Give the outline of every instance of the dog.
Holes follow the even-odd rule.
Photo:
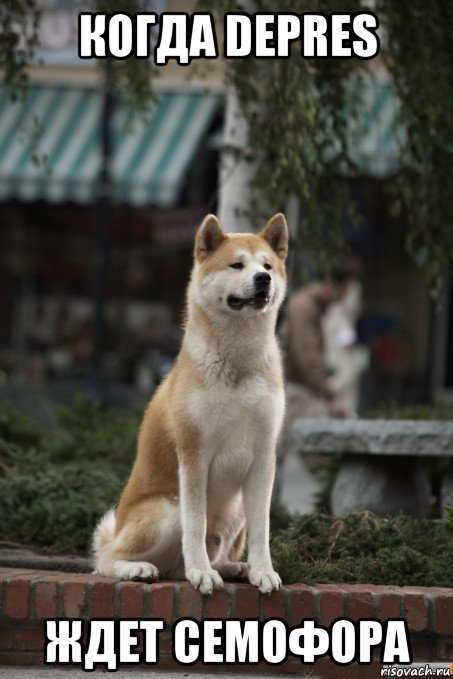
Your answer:
[[[155,581],[158,577],[186,579],[204,595],[223,586],[223,579],[246,579],[266,594],[281,587],[281,579],[273,569],[269,547],[269,514],[275,467],[275,450],[284,415],[284,391],[281,358],[276,336],[277,314],[286,293],[285,261],[288,249],[288,232],[285,216],[277,213],[259,234],[225,233],[215,215],[207,215],[196,233],[193,270],[187,292],[185,330],[181,348],[174,367],[156,391],[145,413],[140,429],[135,464],[116,510],[110,510],[100,521],[92,538],[96,572],[125,579]],[[248,563],[240,561],[248,532]]]

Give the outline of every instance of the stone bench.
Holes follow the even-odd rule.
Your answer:
[[[434,501],[429,480],[420,458],[448,457],[453,458],[453,422],[398,420],[369,420],[359,419],[339,420],[317,419],[300,419],[295,421],[290,432],[291,442],[295,449],[303,453],[339,454],[343,456],[339,471],[334,482],[331,495],[331,510],[334,515],[340,515],[353,510],[368,510],[380,515],[394,514],[403,511],[414,516],[427,516],[431,511]],[[453,469],[451,465],[442,483],[441,496],[442,507],[453,506]]]

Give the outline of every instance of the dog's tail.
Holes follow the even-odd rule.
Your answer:
[[[100,519],[95,529],[92,540],[92,557],[94,562],[95,572],[106,574],[106,562],[110,561],[109,557],[115,536],[116,522],[115,510],[111,509]]]

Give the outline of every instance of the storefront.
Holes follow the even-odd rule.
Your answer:
[[[32,85],[24,98],[13,103],[5,87],[0,93],[0,213],[3,226],[0,234],[1,266],[1,344],[11,366],[3,365],[3,371],[20,370],[23,379],[42,379],[60,374],[86,376],[91,356],[96,272],[101,254],[96,244],[100,200],[108,206],[106,250],[109,259],[103,289],[106,330],[102,350],[118,353],[109,370],[112,379],[135,381],[139,362],[151,345],[172,356],[177,347],[177,327],[188,273],[194,231],[217,193],[217,151],[210,146],[211,135],[221,123],[221,96],[186,87],[161,90],[156,104],[145,118],[117,99],[114,104],[111,122],[112,131],[109,182],[101,181],[102,149],[102,94],[90,88]]]

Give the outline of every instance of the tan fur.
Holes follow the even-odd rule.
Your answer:
[[[244,525],[244,528],[238,533],[230,551],[228,557],[231,562],[238,561],[243,553],[245,547],[246,537],[246,529]]]
[[[108,513],[96,529],[93,542],[97,571],[126,578],[155,579],[160,574],[166,577],[186,577],[205,594],[222,585],[221,577],[248,576],[264,593],[277,588],[281,581],[272,569],[268,548],[269,506],[275,463],[275,446],[283,415],[283,382],[280,356],[275,337],[276,316],[286,289],[285,261],[288,238],[285,217],[277,214],[260,234],[224,234],[215,216],[209,215],[198,230],[194,250],[194,266],[188,290],[184,340],[174,368],[158,389],[146,410],[140,430],[135,463],[115,513]],[[234,311],[228,300],[232,297],[253,301],[255,276],[269,267],[272,280],[268,298],[261,309],[247,305]],[[246,516],[249,530],[249,565],[238,563],[244,548]],[[238,260],[244,263],[242,271],[230,267]]]

